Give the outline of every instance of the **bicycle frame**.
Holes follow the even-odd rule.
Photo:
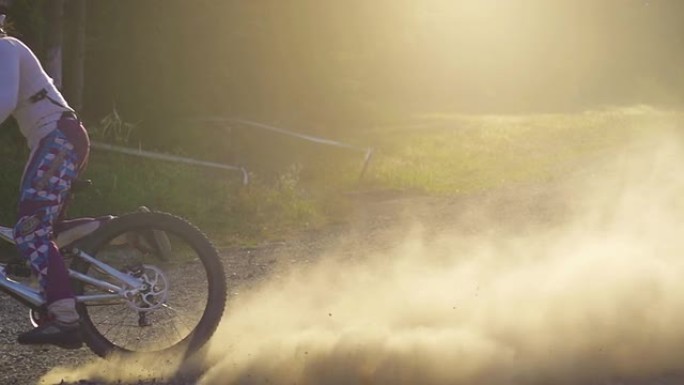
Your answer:
[[[141,279],[123,273],[100,261],[83,251],[76,248],[69,249],[69,254],[76,258],[80,258],[115,280],[116,284],[94,278],[74,270],[68,269],[70,277],[103,290],[102,294],[92,294],[76,296],[76,302],[90,305],[104,303],[114,300],[124,300],[138,293],[144,285]],[[45,304],[45,298],[38,290],[7,277],[4,271],[4,265],[0,263],[0,290],[6,293],[28,307],[37,309]],[[0,226],[0,240],[14,244],[13,232],[11,228]]]

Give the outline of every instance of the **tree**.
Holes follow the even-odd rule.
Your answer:
[[[63,32],[64,0],[51,0],[46,3],[46,47],[45,71],[53,78],[55,86],[62,89],[62,56]]]
[[[65,90],[68,94],[70,104],[75,110],[79,112],[83,110],[84,72],[86,51],[85,47],[86,31],[86,0],[71,0],[67,5],[69,25],[72,27],[70,32],[68,44],[68,60],[64,62],[68,64],[68,75],[66,78]]]

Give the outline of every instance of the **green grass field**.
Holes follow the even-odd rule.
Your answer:
[[[373,133],[378,145],[378,155],[372,170],[370,182],[380,187],[443,194],[468,193],[498,188],[513,184],[538,182],[564,176],[565,172],[590,159],[629,144],[645,140],[657,133],[672,130],[684,121],[684,115],[676,112],[666,112],[643,107],[579,113],[515,116],[487,116],[435,115],[419,117],[414,124],[377,130]]]
[[[571,114],[510,116],[426,115],[412,118],[403,125],[376,127],[342,140],[375,148],[374,156],[363,179],[359,180],[364,154],[281,138],[273,138],[275,145],[259,158],[259,145],[263,140],[252,142],[251,184],[243,187],[239,174],[138,158],[94,150],[85,177],[95,180],[95,187],[79,196],[69,212],[74,216],[130,212],[141,205],[187,217],[210,234],[220,244],[253,243],[275,238],[285,238],[292,233],[344,220],[350,203],[345,197],[349,191],[386,191],[446,195],[468,194],[516,185],[532,184],[561,178],[575,168],[623,146],[644,141],[658,132],[675,130],[684,120],[683,113],[635,107]],[[3,224],[11,224],[15,214],[17,188],[27,151],[18,147],[16,137],[0,148],[0,154],[5,161],[0,172],[1,219]]]

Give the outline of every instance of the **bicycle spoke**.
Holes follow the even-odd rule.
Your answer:
[[[140,346],[140,345],[143,340],[142,336],[141,338],[143,332],[143,328],[141,327],[138,332],[138,337],[136,341],[136,345],[139,350]]]
[[[113,328],[121,325],[121,323],[117,323],[119,324],[112,324],[110,328],[109,328],[102,334],[107,335],[109,334],[109,333]],[[125,320],[126,316],[126,313],[124,312],[120,312],[120,316],[118,319],[122,321]]]
[[[120,342],[121,340],[124,345],[128,339],[128,333],[130,333],[131,329],[127,327],[126,326],[125,322],[122,322],[118,330],[119,330],[119,333],[117,335],[117,339],[118,337]],[[124,332],[125,330],[126,334],[123,340],[121,339],[120,338]],[[124,319],[124,321],[129,317],[125,316]]]
[[[176,334],[179,338],[178,339],[179,341],[183,339],[183,336],[178,329],[176,325],[176,321],[175,323],[172,317],[171,322],[171,324],[173,328],[176,333]],[[168,309],[163,309],[166,311],[168,311]]]
[[[204,330],[204,339],[214,330],[223,309],[216,308],[225,301],[225,284],[222,268],[218,267],[216,250],[193,228],[175,217],[161,215],[160,223],[171,228],[140,227],[155,223],[142,224],[147,217],[137,216],[119,227],[121,232],[114,231],[102,233],[100,239],[94,238],[92,249],[85,251],[94,258],[123,273],[131,276],[144,284],[135,291],[127,292],[126,297],[119,300],[113,298],[86,304],[84,316],[90,319],[94,335],[103,345],[138,352],[150,352],[168,349],[185,340],[193,333]],[[155,244],[150,242],[150,234],[156,237],[159,232],[168,237],[165,250],[152,248]],[[108,274],[100,272],[91,266],[81,272],[104,281],[109,279]],[[102,292],[88,286],[87,293],[95,295]]]
[[[136,324],[124,324],[126,323],[120,324],[115,324],[104,322],[99,322],[98,325],[108,326],[115,325],[113,326],[128,327],[138,327],[138,325]]]
[[[172,307],[164,305],[163,309],[168,312],[172,312],[176,315],[175,318],[179,319],[183,325],[186,330],[191,331],[192,329],[193,328],[189,327],[186,321],[184,316],[182,314]]]
[[[115,314],[122,316],[124,315],[124,313],[120,311],[111,311],[112,309],[107,308],[107,310],[110,310],[110,313]],[[108,318],[103,318],[101,321],[97,322],[92,322],[96,325],[105,324],[107,319]],[[126,306],[124,305],[122,305],[122,308]],[[91,316],[91,320],[94,321],[92,317]]]

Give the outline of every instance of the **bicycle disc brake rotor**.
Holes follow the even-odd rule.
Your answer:
[[[142,312],[150,311],[158,308],[166,303],[167,299],[169,286],[168,281],[163,271],[155,266],[143,264],[128,270],[129,274],[142,280],[143,284],[139,290],[131,291],[127,300],[129,307],[135,311]]]

